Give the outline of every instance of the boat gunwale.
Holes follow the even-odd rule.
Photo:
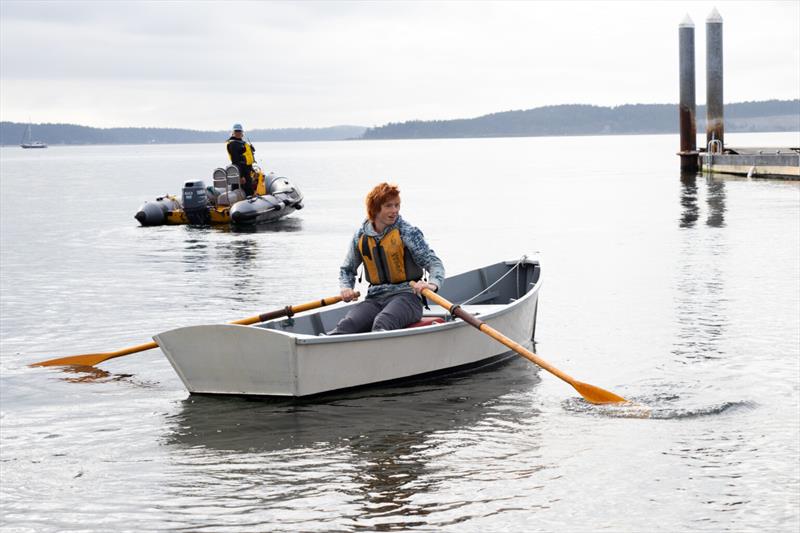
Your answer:
[[[449,330],[470,325],[458,317],[443,323],[432,324],[424,326],[385,331],[374,331],[359,333],[336,335],[314,335],[303,333],[288,332],[284,330],[265,327],[268,323],[277,323],[287,319],[280,318],[251,325],[231,324],[214,324],[187,326],[193,328],[211,326],[229,328],[247,328],[255,330],[260,330],[269,335],[276,335],[292,339],[295,345],[309,345],[372,341],[377,339],[402,338]],[[488,304],[497,305],[497,309],[485,314],[476,314],[482,321],[493,319],[515,311],[517,307],[529,299],[537,296],[542,284],[541,276],[533,286],[521,297],[507,304]],[[524,257],[524,260],[504,261],[508,265],[515,265],[519,263],[534,265],[540,265],[539,257]],[[315,310],[310,310],[293,316],[300,317],[313,315],[325,311]],[[354,306],[358,302],[353,302],[339,308]],[[444,317],[451,317],[448,311],[444,310]],[[443,316],[441,314],[426,316]],[[470,304],[464,304],[467,309]]]
[[[398,338],[431,333],[435,331],[444,331],[470,325],[455,316],[451,321],[446,318],[452,316],[445,308],[444,312],[445,322],[412,328],[407,328],[385,331],[372,331],[368,332],[337,335],[313,335],[302,333],[295,333],[282,330],[263,327],[263,325],[272,322],[278,322],[286,319],[280,319],[246,327],[255,327],[294,338],[295,343],[299,345],[329,344],[347,342],[358,342],[386,338]],[[488,304],[497,305],[497,309],[485,314],[476,314],[481,320],[490,319],[501,316],[513,311],[526,300],[538,294],[542,281],[541,276],[533,286],[521,297],[507,304]],[[526,257],[521,261],[504,261],[508,265],[526,264],[535,265],[541,264],[537,257]],[[295,316],[305,316],[321,312],[316,310],[303,314],[299,314]],[[441,314],[425,316],[442,316]],[[469,304],[465,304],[464,308],[468,308]]]

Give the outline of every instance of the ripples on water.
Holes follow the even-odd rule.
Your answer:
[[[439,527],[458,523],[467,509],[497,506],[490,495],[445,492],[439,499],[438,490],[453,483],[454,470],[466,486],[484,481],[489,486],[508,476],[524,477],[543,468],[529,463],[520,469],[527,456],[537,456],[536,446],[525,442],[525,434],[536,425],[536,409],[531,410],[527,390],[539,380],[530,368],[517,363],[469,377],[447,379],[425,384],[366,391],[309,402],[266,402],[241,399],[190,398],[181,402],[181,411],[168,420],[170,431],[164,442],[167,446],[181,451],[180,470],[202,467],[203,475],[215,478],[213,496],[207,495],[207,505],[225,515],[224,509],[240,507],[243,514],[259,514],[253,507],[272,506],[286,528],[294,521],[300,529],[310,528],[315,519],[329,526],[371,530],[378,528],[402,528],[430,524],[432,516]],[[250,491],[254,501],[243,502],[241,495]],[[232,519],[220,518],[219,527]],[[176,494],[185,494],[184,489],[175,487]]]
[[[742,409],[755,409],[758,405],[752,401],[730,402],[702,407],[691,408],[679,407],[681,399],[677,396],[670,396],[666,397],[633,397],[628,399],[629,403],[605,405],[593,405],[580,398],[573,398],[566,400],[562,404],[565,410],[576,413],[602,417],[623,418],[661,419],[666,420],[720,415],[731,410]]]
[[[137,147],[53,147],[38,154],[2,148],[2,261],[0,391],[0,524],[7,531],[377,531],[798,531],[800,512],[800,188],[797,183],[679,176],[673,136],[450,140],[353,143],[269,143],[259,150],[304,190],[307,208],[276,224],[248,231],[213,228],[138,228],[132,216],[141,201],[178,189],[183,178],[204,176],[220,163],[219,146]],[[231,320],[336,293],[335,272],[360,214],[364,192],[379,178],[399,181],[407,219],[421,226],[451,273],[541,250],[544,280],[537,332],[537,354],[570,375],[632,399],[631,406],[589,406],[566,384],[518,357],[485,372],[424,383],[361,390],[299,402],[190,396],[158,350],[115,359],[96,368],[71,371],[26,367],[31,362],[69,354],[110,351],[148,341],[150,335],[178,326]],[[800,138],[742,136],[742,145],[800,144]],[[40,211],[18,200],[17,183],[26,183],[28,196],[42,199]],[[52,183],[60,183],[64,197],[51,194]]]

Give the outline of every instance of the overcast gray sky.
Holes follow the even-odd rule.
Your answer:
[[[242,122],[246,128],[319,127],[343,124],[370,126],[407,120],[465,118],[501,111],[567,103],[614,105],[629,103],[673,103],[678,101],[678,25],[688,13],[696,25],[697,102],[705,103],[705,19],[715,6],[724,19],[725,102],[800,98],[800,1],[590,2],[261,2],[207,1],[157,2],[0,0],[0,113],[2,120],[73,123],[101,127],[132,126],[175,127],[209,130],[228,129],[233,122]]]

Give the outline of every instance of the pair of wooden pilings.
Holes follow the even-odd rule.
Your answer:
[[[698,153],[696,141],[695,63],[694,24],[688,14],[679,26],[679,56],[680,96],[679,111],[680,145],[681,171],[698,171]],[[715,7],[706,20],[706,146],[712,146],[721,153],[724,145],[723,94],[723,69],[722,18]]]

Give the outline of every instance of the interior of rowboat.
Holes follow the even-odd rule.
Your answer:
[[[475,315],[485,315],[510,305],[533,289],[539,279],[541,272],[539,262],[524,257],[518,261],[502,262],[446,278],[439,294],[451,302],[461,305],[465,311]],[[256,326],[291,333],[317,336],[333,329],[341,318],[346,314],[349,306],[341,306],[305,315],[271,321]],[[423,313],[423,320],[408,327],[425,326],[454,320],[448,310],[436,305],[431,305]]]

